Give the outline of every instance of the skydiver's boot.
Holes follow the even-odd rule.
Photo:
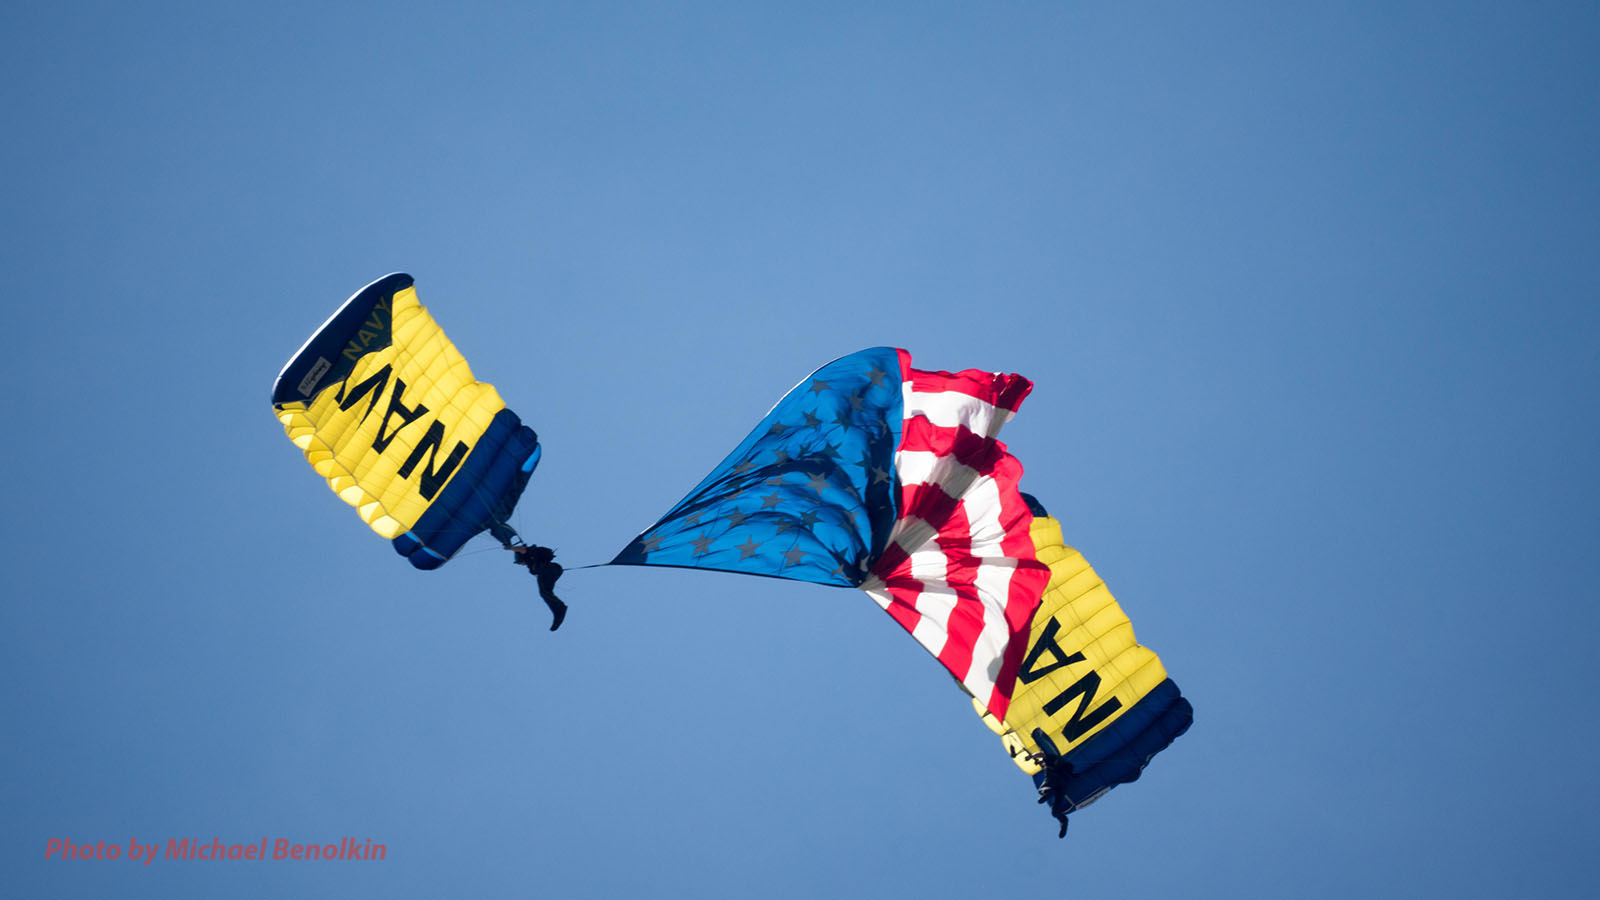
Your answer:
[[[567,613],[567,605],[562,601],[553,595],[542,595],[554,618],[550,629],[552,632],[558,629],[564,620]]]

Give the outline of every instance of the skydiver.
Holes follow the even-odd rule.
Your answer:
[[[506,545],[513,551],[515,563],[526,567],[537,580],[539,594],[554,615],[550,630],[555,631],[562,623],[567,611],[567,605],[554,594],[554,586],[565,570],[554,561],[554,551],[544,547],[519,543]]]
[[[1043,778],[1038,787],[1038,803],[1043,804],[1048,803],[1052,814],[1060,823],[1058,838],[1064,838],[1068,830],[1068,813],[1072,807],[1072,803],[1066,791],[1075,773],[1073,764],[1061,756],[1053,741],[1040,729],[1034,729],[1033,736],[1042,751],[1033,755],[1033,761],[1041,766]]]

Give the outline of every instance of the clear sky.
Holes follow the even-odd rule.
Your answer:
[[[1600,342],[1600,10],[1590,3],[114,3],[13,1],[0,6],[0,256],[5,262],[3,602],[0,621],[0,895],[24,897],[1573,897],[1593,895],[1600,824],[1596,699],[1597,369]],[[1098,569],[1196,708],[1196,725],[1145,772],[1075,818],[1067,841],[940,667],[860,592],[715,573],[618,568],[570,572],[561,587],[573,610],[556,635],[529,579],[483,538],[437,573],[413,572],[316,478],[272,417],[267,394],[282,363],[349,293],[386,272],[405,270],[454,342],[543,438],[545,456],[515,523],[571,565],[605,561],[709,471],[782,393],[819,364],[866,346],[905,346],[924,368],[1015,370],[1037,384],[1006,437],[1036,493]],[[46,860],[47,841],[334,841],[347,836],[387,845],[382,863]]]

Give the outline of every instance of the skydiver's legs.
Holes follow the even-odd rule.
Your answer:
[[[540,595],[551,611],[553,620],[550,630],[555,631],[562,623],[567,612],[567,605],[554,594],[554,586],[565,570],[554,561],[554,552],[548,548],[532,545],[508,545],[514,554],[516,563],[524,566],[536,577]]]
[[[553,620],[550,630],[554,631],[558,629],[562,623],[567,612],[567,605],[553,593],[541,589],[540,594],[553,614]]]

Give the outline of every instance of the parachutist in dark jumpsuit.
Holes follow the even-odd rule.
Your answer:
[[[489,525],[490,533],[504,548],[513,551],[515,563],[526,567],[536,577],[540,595],[550,609],[554,618],[550,630],[554,631],[561,625],[568,608],[554,593],[554,587],[564,570],[560,565],[554,562],[554,551],[548,548],[527,544],[504,520],[496,520]]]
[[[1060,823],[1058,838],[1064,838],[1068,830],[1068,814],[1073,805],[1067,792],[1075,773],[1073,764],[1062,758],[1055,744],[1042,729],[1035,729],[1031,734],[1042,751],[1034,756],[1034,761],[1041,766],[1041,771],[1035,778],[1039,796],[1039,804],[1049,803],[1053,815]]]
[[[536,577],[540,595],[550,609],[554,617],[550,630],[555,631],[562,623],[567,611],[567,605],[554,594],[554,586],[565,570],[554,561],[554,550],[540,546],[519,544],[511,546],[517,564],[526,566],[532,575]]]

